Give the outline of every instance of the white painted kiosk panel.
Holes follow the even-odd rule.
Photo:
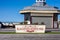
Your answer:
[[[15,25],[16,33],[45,33],[45,25]]]

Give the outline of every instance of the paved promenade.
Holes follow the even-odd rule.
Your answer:
[[[60,34],[0,34],[0,40],[60,40]]]

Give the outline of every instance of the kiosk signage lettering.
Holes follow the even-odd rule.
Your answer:
[[[16,33],[45,33],[45,25],[17,25],[15,26],[16,28]]]

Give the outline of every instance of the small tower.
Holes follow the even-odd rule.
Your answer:
[[[44,6],[46,4],[46,0],[36,0],[36,3],[40,3],[41,6]]]

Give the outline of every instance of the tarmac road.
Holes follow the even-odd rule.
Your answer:
[[[0,40],[60,40],[60,34],[0,34]],[[5,29],[0,29],[0,32],[15,32],[15,29],[13,28],[9,28]],[[54,31],[58,32],[59,31],[60,33],[60,29],[46,29],[49,31]]]
[[[60,34],[0,34],[0,40],[60,40]]]

